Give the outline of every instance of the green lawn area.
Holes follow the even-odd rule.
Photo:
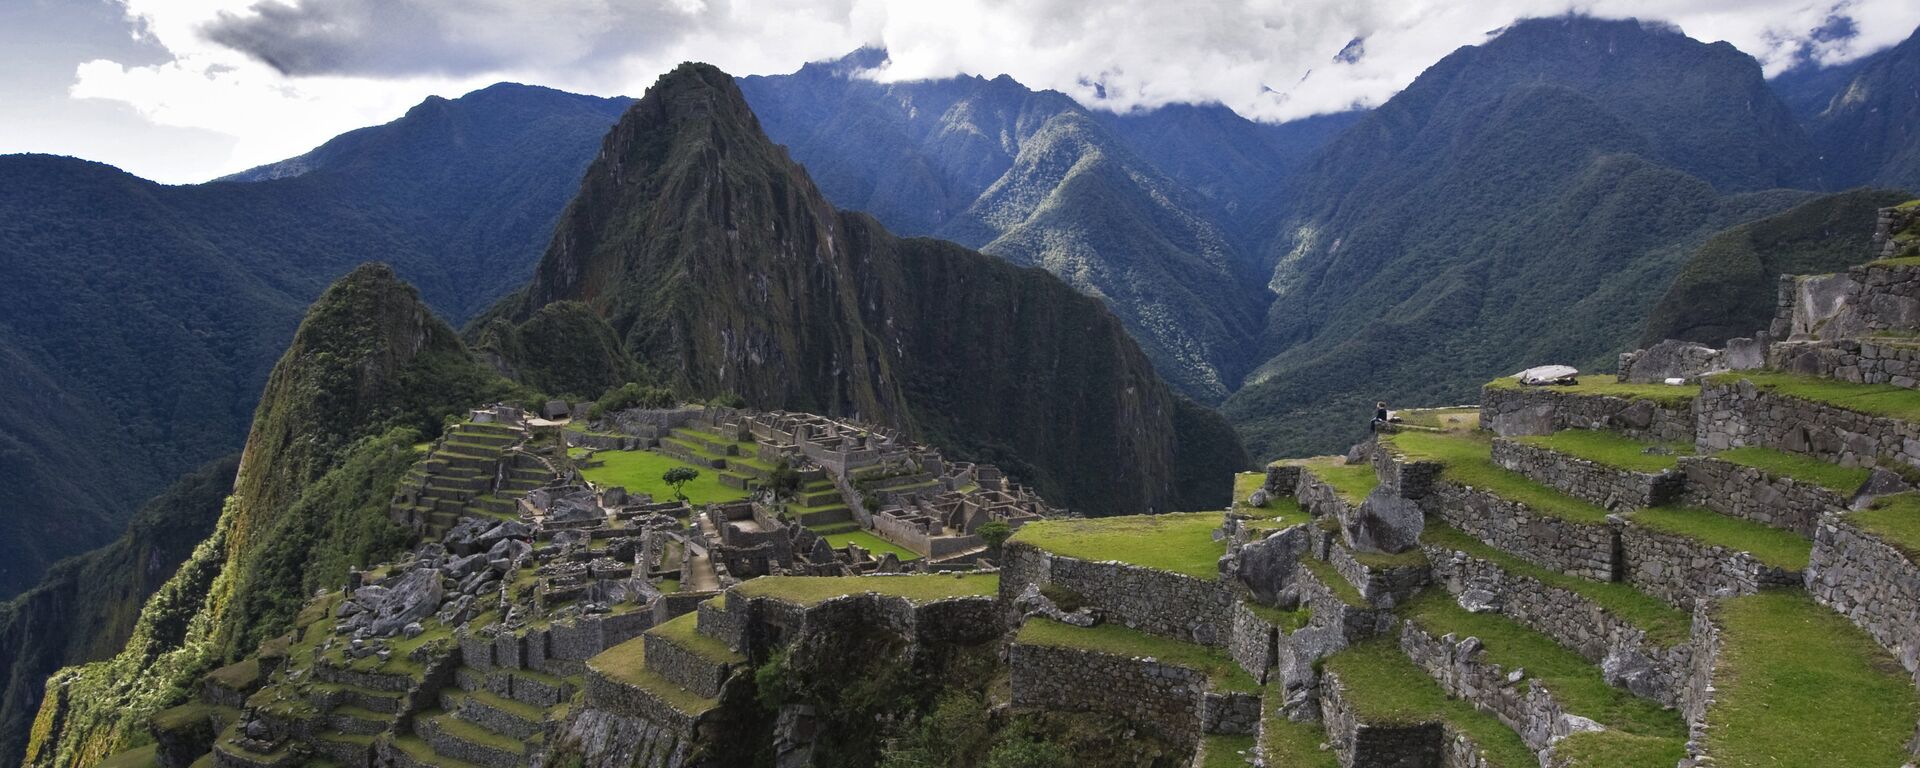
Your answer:
[[[1869,508],[1847,514],[1845,519],[1899,550],[1915,561],[1920,563],[1920,493],[1904,493],[1877,499]]]
[[[1259,693],[1259,685],[1222,649],[1182,642],[1135,630],[1113,623],[1105,623],[1089,628],[1082,628],[1043,618],[1027,619],[1015,638],[1018,644],[1079,649],[1118,656],[1154,658],[1164,663],[1204,672],[1217,690]]]
[[[1633,440],[1615,432],[1603,430],[1570,429],[1543,436],[1532,436],[1516,438],[1521,443],[1540,447],[1614,468],[1633,472],[1660,473],[1677,467],[1677,456],[1694,454],[1694,449],[1690,445],[1671,443],[1652,443]],[[1668,453],[1646,453],[1649,448],[1664,449]]]
[[[1392,639],[1375,639],[1357,644],[1326,659],[1325,668],[1339,677],[1347,698],[1361,721],[1371,725],[1415,725],[1444,720],[1469,736],[1482,749],[1489,762],[1502,768],[1536,768],[1538,761],[1517,734],[1491,715],[1476,711],[1470,703],[1449,698],[1434,680],[1408,659]]]
[[[745,597],[769,597],[808,606],[839,596],[868,593],[903,597],[915,602],[927,602],[955,597],[996,595],[998,591],[998,573],[956,575],[938,574],[900,576],[857,576],[835,577],[779,576],[760,577],[743,582],[731,590]]]
[[[1301,558],[1300,563],[1313,573],[1315,577],[1331,590],[1338,599],[1353,607],[1367,607],[1368,604],[1362,595],[1332,564],[1314,557]]]
[[[669,468],[692,466],[666,455],[647,451],[601,451],[594,454],[594,459],[605,462],[602,466],[581,470],[583,477],[597,485],[625,487],[630,493],[647,493],[657,500],[670,500],[674,498],[674,490],[660,478]],[[718,471],[710,468],[693,467],[701,474],[683,487],[690,503],[697,505],[735,501],[748,498],[750,494],[744,490],[730,488],[720,484]]]
[[[1401,419],[1402,424],[1446,431],[1464,431],[1478,428],[1480,409],[1476,406],[1461,406],[1459,407],[1414,409],[1393,412],[1392,415]]]
[[[145,746],[117,753],[103,760],[97,764],[100,768],[146,768],[150,766],[158,766],[157,745],[150,744]]]
[[[1246,608],[1257,617],[1271,625],[1290,633],[1308,625],[1312,617],[1312,610],[1304,605],[1293,610],[1286,610],[1253,602],[1249,599],[1246,603]]]
[[[1378,484],[1377,476],[1371,464],[1347,465],[1342,457],[1318,457],[1291,461],[1333,488],[1341,499],[1354,506],[1360,505]]]
[[[1638,768],[1642,766],[1674,766],[1686,757],[1685,741],[1671,738],[1640,735],[1610,730],[1597,732],[1584,732],[1571,735],[1557,744],[1554,751],[1555,764],[1571,768]]]
[[[740,664],[746,661],[745,657],[728,648],[722,641],[697,632],[697,612],[689,612],[650,629],[646,632],[671,641],[676,645],[710,661],[720,664]]]
[[[1632,522],[1652,529],[1750,553],[1764,564],[1801,572],[1807,567],[1810,555],[1811,541],[1793,532],[1695,507],[1656,507],[1637,510],[1627,515]]]
[[[612,647],[588,660],[588,666],[615,680],[644,689],[685,714],[696,715],[709,711],[718,705],[718,700],[705,698],[675,684],[645,666],[645,637],[641,636]]]
[[[824,536],[831,547],[842,548],[850,544],[855,544],[877,556],[891,551],[902,562],[919,559],[921,556],[905,548],[866,531],[858,529]]]
[[[1573,592],[1593,602],[1623,620],[1645,631],[1651,640],[1669,647],[1689,640],[1691,624],[1690,615],[1623,582],[1597,582],[1545,569],[1490,546],[1436,520],[1429,519],[1421,538],[1423,543],[1465,552],[1476,558],[1494,563],[1509,573],[1529,578],[1549,586]]]
[[[1315,722],[1294,722],[1279,714],[1280,709],[1270,703],[1284,700],[1286,692],[1280,675],[1275,674],[1268,684],[1264,700],[1262,729],[1265,735],[1264,764],[1276,768],[1339,768],[1337,754],[1330,749],[1323,750],[1319,746],[1327,740],[1323,726]]]
[[[1491,437],[1481,434],[1449,434],[1418,432],[1405,432],[1383,436],[1383,443],[1391,446],[1408,459],[1436,461],[1445,465],[1442,477],[1459,484],[1484,489],[1504,498],[1522,503],[1537,512],[1577,523],[1604,524],[1608,513],[1604,508],[1572,497],[1495,464],[1490,460]]]
[[[1746,379],[1761,389],[1794,398],[1824,403],[1839,408],[1869,415],[1888,417],[1908,421],[1920,421],[1920,391],[1898,387],[1890,384],[1856,384],[1818,377],[1767,371],[1742,371],[1719,374],[1712,378],[1718,383]]]
[[[1212,532],[1222,524],[1222,515],[1219,511],[1098,518],[1041,520],[1024,524],[1009,541],[1025,543],[1058,555],[1094,561],[1114,560],[1140,566],[1211,580],[1218,576],[1218,559],[1226,553],[1226,542],[1212,540]]]
[[[1714,458],[1757,469],[1769,474],[1819,486],[1843,495],[1850,495],[1864,484],[1871,473],[1871,469],[1844,467],[1812,457],[1760,447],[1741,447],[1712,454]]]
[[[1292,497],[1277,497],[1270,500],[1266,507],[1260,508],[1242,507],[1240,511],[1256,516],[1244,522],[1246,526],[1258,536],[1308,522],[1312,519],[1305,509]]]
[[[1618,382],[1612,374],[1588,374],[1580,376],[1578,384],[1568,386],[1548,386],[1538,387],[1523,385],[1515,377],[1502,377],[1489,382],[1486,386],[1493,389],[1540,389],[1587,396],[1606,396],[1619,398],[1648,400],[1664,406],[1679,406],[1689,404],[1699,393],[1699,385],[1634,384]]]
[[[1720,610],[1723,648],[1714,669],[1715,702],[1707,714],[1707,751],[1722,768],[1758,766],[1899,766],[1909,760],[1904,744],[1912,736],[1920,708],[1910,677],[1889,654],[1845,618],[1811,600],[1797,589],[1766,592],[1725,601]]]
[[[1266,474],[1263,470],[1235,473],[1234,478],[1232,503],[1234,507],[1244,510],[1255,509],[1246,503],[1249,496],[1264,485]]]
[[[1256,746],[1255,736],[1249,735],[1208,735],[1203,737],[1206,758],[1201,768],[1245,768],[1249,763],[1248,757]]]
[[[1446,590],[1430,589],[1404,606],[1403,613],[1409,620],[1436,637],[1451,633],[1460,638],[1477,637],[1484,643],[1486,658],[1507,670],[1524,669],[1526,674],[1540,681],[1569,711],[1628,733],[1674,739],[1679,747],[1686,737],[1686,726],[1676,710],[1664,710],[1657,704],[1605,683],[1600,668],[1548,637],[1497,613],[1472,613],[1460,607]]]

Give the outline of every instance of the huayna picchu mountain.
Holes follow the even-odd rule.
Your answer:
[[[483,317],[523,321],[554,302],[581,301],[602,317],[636,358],[678,391],[703,397],[736,393],[753,406],[843,415],[904,430],[951,451],[1001,465],[1057,502],[1092,515],[1177,509],[1217,503],[1227,496],[1224,481],[1181,471],[1181,460],[1244,463],[1238,444],[1213,414],[1171,392],[1112,314],[1050,275],[936,240],[894,237],[866,214],[839,212],[822,197],[804,170],[767,138],[733,80],[712,66],[688,64],[661,78],[615,127],[562,219],[530,285]]]

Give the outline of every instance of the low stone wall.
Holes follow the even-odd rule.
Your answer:
[[[1748,553],[1638,525],[1627,518],[1620,521],[1625,580],[1644,592],[1657,596],[1682,609],[1691,609],[1696,600],[1748,595],[1769,587],[1790,587],[1802,583],[1802,573],[1764,564]]]
[[[1450,696],[1472,702],[1479,709],[1490,712],[1512,728],[1530,748],[1539,751],[1571,733],[1566,708],[1536,679],[1524,677],[1526,671],[1519,669],[1509,671],[1486,659],[1484,647],[1478,638],[1457,638],[1451,635],[1435,636],[1410,621],[1402,625],[1401,648],[1414,663],[1433,677]]]
[[[1356,586],[1364,599],[1372,605],[1382,608],[1391,608],[1403,602],[1429,583],[1428,569],[1424,564],[1392,568],[1373,568],[1358,559],[1352,551],[1343,546],[1331,546],[1328,561],[1351,584]]]
[[[1666,706],[1678,706],[1693,653],[1686,643],[1668,646],[1651,640],[1645,631],[1578,593],[1507,571],[1497,564],[1458,550],[1429,545],[1426,549],[1434,581],[1455,595],[1498,610],[1501,614],[1551,638],[1600,667],[1608,682]]]
[[[731,671],[730,665],[712,661],[691,650],[661,636],[650,634],[644,637],[646,667],[672,682],[704,698],[717,698]]]
[[[1759,469],[1709,457],[1680,457],[1680,468],[1686,478],[1686,503],[1707,508],[1723,514],[1791,531],[1812,539],[1822,516],[1828,512],[1846,509],[1847,499],[1823,487],[1797,481],[1785,476],[1771,475]]]
[[[1009,542],[1005,547],[1005,561],[1001,573],[1000,594],[1008,604],[1030,583],[1042,585],[1055,584],[1080,594],[1086,604],[1103,612],[1108,620],[1152,634],[1208,646],[1225,647],[1231,632],[1231,611],[1235,598],[1226,581],[1208,580],[1116,562],[1092,562],[1050,553],[1021,542]]]
[[[1344,600],[1311,569],[1302,564],[1296,575],[1296,590],[1300,603],[1311,609],[1314,625],[1334,628],[1347,643],[1390,632],[1397,620],[1389,609],[1365,605],[1351,605]]]
[[[1692,404],[1665,406],[1649,400],[1579,394],[1550,386],[1528,387],[1486,386],[1482,388],[1482,425],[1501,436],[1543,435],[1564,429],[1608,429],[1638,439],[1666,442],[1692,439],[1695,421]]]
[[[1370,460],[1380,481],[1380,487],[1386,488],[1397,497],[1417,500],[1432,493],[1434,486],[1445,467],[1441,462],[1410,460],[1392,449],[1389,443],[1383,441],[1371,454]]]
[[[660,698],[640,687],[624,683],[595,669],[590,665],[584,679],[585,707],[645,721],[675,732],[691,734],[699,718],[679,711]]]
[[[1235,603],[1232,612],[1232,629],[1227,647],[1229,654],[1243,670],[1254,677],[1257,682],[1266,683],[1271,669],[1275,663],[1276,641],[1279,630],[1254,612],[1246,601]]]
[[[1615,531],[1609,525],[1576,523],[1536,512],[1521,503],[1505,499],[1486,491],[1443,481],[1434,493],[1421,501],[1424,509],[1452,526],[1496,548],[1513,554],[1542,567],[1599,581],[1612,581],[1619,568]]]
[[[1297,482],[1301,474],[1300,466],[1281,464],[1272,464],[1267,467],[1263,487],[1272,496],[1290,496],[1294,495]]]
[[[1344,686],[1337,673],[1329,671],[1323,676],[1319,696],[1322,715],[1328,739],[1342,766],[1359,767],[1388,766],[1409,768],[1441,765],[1446,728],[1438,721],[1406,725],[1384,726],[1369,724],[1359,719],[1348,702]]]
[[[1194,745],[1203,733],[1201,702],[1208,690],[1208,680],[1203,672],[1146,659],[1117,656],[1076,649],[1014,643],[1009,654],[1013,706],[1046,711],[1092,712],[1115,717],[1179,744]]]
[[[1689,645],[1695,650],[1684,682],[1680,710],[1689,730],[1687,748],[1691,756],[1697,760],[1705,758],[1704,746],[1707,742],[1707,729],[1706,716],[1714,701],[1713,672],[1722,648],[1721,629],[1713,613],[1714,603],[1703,601],[1695,606]],[[1711,762],[1701,762],[1700,765],[1711,765]]]
[[[1255,694],[1236,692],[1210,692],[1203,694],[1200,704],[1200,718],[1202,731],[1207,734],[1251,735],[1257,732],[1261,718],[1262,698]]]
[[[1676,471],[1650,473],[1625,470],[1511,439],[1498,438],[1492,443],[1491,458],[1494,463],[1577,498],[1611,509],[1624,509],[1663,505],[1680,497],[1685,490],[1685,476]]]
[[[1920,388],[1920,345],[1912,340],[1874,340],[1841,339],[1837,340],[1775,343],[1768,351],[1768,368],[1863,384],[1889,384],[1909,389]]]
[[[1847,617],[1893,654],[1910,673],[1920,673],[1920,566],[1889,544],[1847,522],[1844,516],[1830,516],[1818,526],[1805,583],[1814,600]]]
[[[1356,507],[1342,498],[1332,486],[1308,471],[1301,471],[1295,489],[1295,497],[1302,508],[1315,518],[1331,517],[1345,521],[1351,519],[1355,515]]]
[[[1705,382],[1699,402],[1698,447],[1709,452],[1744,446],[1757,446],[1812,456],[1847,466],[1873,466],[1882,458],[1920,467],[1920,424],[1854,412],[1823,403],[1780,396],[1743,380]]]

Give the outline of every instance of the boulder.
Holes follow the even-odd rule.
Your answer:
[[[1523,385],[1533,386],[1567,384],[1573,383],[1579,374],[1578,370],[1570,366],[1562,365],[1544,365],[1526,369],[1513,376]]]
[[[1424,529],[1424,513],[1413,500],[1402,498],[1383,485],[1375,488],[1359,507],[1353,519],[1342,521],[1342,534],[1349,546],[1360,552],[1400,553],[1418,546],[1420,535]]]
[[[1726,353],[1699,343],[1668,339],[1645,349],[1621,354],[1619,380],[1631,383],[1658,383],[1672,379],[1695,380],[1707,373],[1726,369],[1725,359]]]
[[[1297,525],[1269,535],[1265,538],[1245,543],[1237,548],[1228,569],[1230,575],[1251,591],[1257,601],[1268,604],[1280,603],[1283,594],[1291,585],[1292,578],[1301,559],[1308,551],[1311,539],[1307,526]]]
[[[406,625],[435,614],[445,594],[439,571],[428,568],[419,568],[409,572],[395,583],[373,609],[374,620],[368,625],[371,635],[385,637],[399,633]]]
[[[1884,468],[1875,467],[1867,480],[1854,494],[1849,503],[1850,509],[1857,510],[1865,509],[1880,497],[1909,491],[1913,489],[1900,474]]]

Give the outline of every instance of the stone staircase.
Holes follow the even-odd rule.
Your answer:
[[[465,517],[518,518],[517,500],[529,491],[551,482],[554,473],[534,456],[508,449],[525,444],[530,435],[525,429],[515,425],[466,421],[450,427],[445,435],[429,448],[428,454],[404,476],[390,512],[396,521],[417,527],[423,537],[437,539]]]

